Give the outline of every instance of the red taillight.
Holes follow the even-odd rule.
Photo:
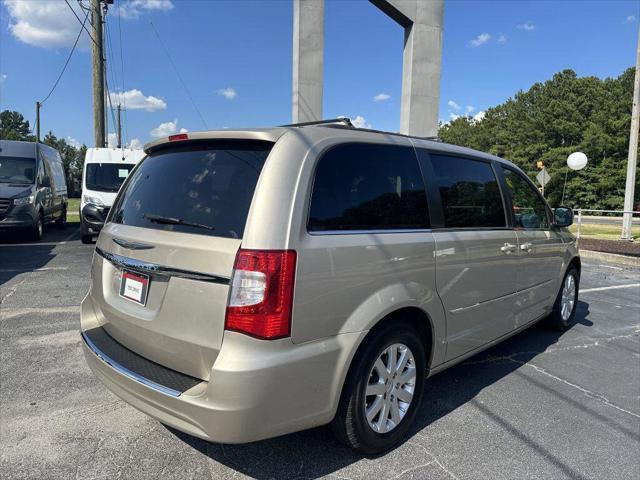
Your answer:
[[[175,141],[188,140],[188,136],[186,133],[182,133],[180,134],[170,135],[168,138],[169,141]]]
[[[226,313],[225,328],[264,339],[274,339],[290,336],[290,331],[296,264],[296,252],[292,250],[248,250],[240,249],[236,257],[230,295]]]

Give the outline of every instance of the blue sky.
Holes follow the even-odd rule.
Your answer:
[[[107,14],[113,59],[108,68],[111,91],[127,91],[126,137],[144,143],[157,134],[205,128],[171,66],[151,26],[153,22],[209,128],[283,124],[291,120],[292,0],[218,1],[192,0],[119,0]],[[580,75],[617,76],[634,63],[640,13],[640,0],[606,1],[483,1],[445,0],[445,18],[440,118],[446,122],[453,115],[475,115],[565,68],[573,69]],[[346,115],[379,129],[399,130],[403,29],[365,0],[325,0],[325,66],[324,117]],[[19,110],[33,123],[35,102],[45,96],[56,79],[80,27],[63,0],[0,0],[0,109]],[[89,39],[84,35],[58,87],[42,109],[42,129],[92,145],[91,83]],[[119,22],[121,27],[124,77],[120,66]],[[77,0],[68,0],[83,19]]]

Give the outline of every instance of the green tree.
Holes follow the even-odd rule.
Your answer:
[[[45,136],[42,142],[56,149],[60,154],[62,159],[67,185],[70,191],[79,191],[81,187],[81,176],[87,147],[83,145],[80,147],[75,147],[71,145],[63,138],[57,138],[50,130]]]
[[[578,77],[571,69],[556,73],[549,81],[534,84],[528,91],[520,91],[503,103],[487,110],[484,119],[477,121],[465,116],[440,126],[439,135],[446,142],[482,150],[513,161],[533,179],[538,172],[536,162],[542,160],[552,179],[544,191],[553,206],[561,204],[565,174],[567,179],[564,203],[575,207],[605,209],[622,209],[623,203],[634,74],[634,69],[630,68],[617,78]],[[580,172],[567,171],[566,156],[575,151],[583,151],[589,158],[589,165]],[[636,196],[640,199],[640,188],[636,188]]]
[[[0,140],[12,140],[35,141],[35,137],[31,133],[29,122],[25,120],[23,115],[20,112],[5,110],[0,113]]]

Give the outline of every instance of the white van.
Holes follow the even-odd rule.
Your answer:
[[[99,233],[120,187],[132,169],[145,155],[142,150],[103,148],[89,148],[86,153],[82,179],[82,193],[80,207],[82,243],[90,243],[95,235]]]

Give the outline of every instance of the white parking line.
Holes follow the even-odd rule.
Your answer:
[[[579,293],[587,293],[592,292],[609,290],[616,289],[622,289],[627,288],[640,287],[640,283],[631,283],[633,284],[613,285],[614,286],[599,287],[587,289],[580,289]]]
[[[30,242],[28,243],[24,243],[4,244],[0,244],[0,248],[5,247],[20,247],[41,246],[54,246],[63,244],[65,242]]]
[[[61,244],[65,244],[75,236],[78,232],[78,230],[77,230],[73,232],[61,242],[59,243]]]
[[[32,272],[39,272],[54,271],[69,270],[69,267],[41,267],[43,268],[29,269],[0,269],[0,273],[6,273],[25,272],[23,273]]]
[[[5,320],[21,315],[36,314],[44,314],[67,313],[75,313],[80,311],[80,306],[58,306],[56,307],[34,308],[4,308],[0,313],[0,319]]]
[[[78,234],[78,230],[76,230],[61,241],[57,242],[32,242],[22,243],[4,244],[0,244],[0,248],[3,247],[17,247],[40,246],[47,246],[66,245],[71,239]]]

